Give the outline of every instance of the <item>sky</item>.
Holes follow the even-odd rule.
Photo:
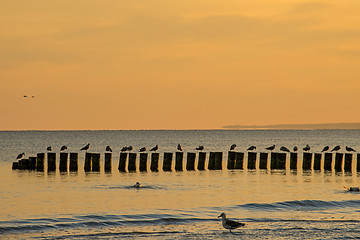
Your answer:
[[[356,110],[360,104],[360,5],[358,0],[337,1],[275,0],[197,0],[74,0],[0,0],[0,130],[155,129],[217,129],[227,125],[303,124],[312,123],[360,122],[360,112]]]

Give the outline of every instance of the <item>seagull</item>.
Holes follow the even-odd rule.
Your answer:
[[[349,191],[360,191],[360,188],[358,187],[347,187],[345,186],[343,187]]]
[[[135,188],[141,188],[141,184],[138,182],[137,181],[135,185],[132,186]]]
[[[234,145],[231,145],[230,150],[231,151],[235,149],[237,145],[236,144],[232,144]]]
[[[324,152],[329,150],[329,146],[325,146],[321,152]]]
[[[218,218],[222,217],[222,225],[225,229],[229,229],[231,233],[232,228],[233,229],[235,229],[246,225],[243,223],[238,222],[231,220],[230,220],[226,218],[226,214],[224,213],[223,213],[219,215]]]
[[[251,151],[256,149],[256,146],[251,146],[246,150]]]
[[[81,147],[81,152],[83,150],[87,151],[89,149],[90,145],[90,143],[87,144],[87,145],[82,148]]]
[[[64,151],[64,150],[68,149],[67,146],[66,147],[65,145],[61,147],[60,151]]]
[[[331,151],[336,151],[340,150],[341,146],[340,148],[340,145],[338,145],[334,147]]]
[[[156,145],[156,146],[150,149],[150,151],[155,151],[155,153],[158,149],[158,145]]]
[[[273,145],[264,149],[269,150],[271,151],[275,149],[275,145]]]
[[[48,148],[47,146],[47,151],[52,151],[52,147],[50,145]]]
[[[106,147],[106,151],[112,152],[112,150],[110,146],[109,145]]]
[[[146,147],[143,147],[138,150],[141,152],[142,152],[146,151]]]
[[[123,147],[121,150],[121,152],[127,151],[128,147]]]
[[[295,147],[294,145],[293,150],[295,153],[298,149],[298,147],[296,146]]]
[[[183,151],[183,150],[180,144],[178,144],[177,149],[177,150],[182,151]]]
[[[308,151],[312,148],[308,145],[307,144],[305,148],[303,148],[304,151]]]
[[[21,159],[25,154],[26,153],[22,153],[18,155],[16,159]]]
[[[281,147],[280,148],[281,151],[289,152],[291,151],[287,148],[283,146]]]
[[[204,150],[204,146],[200,146],[196,148],[196,150],[200,150],[200,151]]]
[[[350,152],[356,152],[353,148],[346,146],[346,150]]]
[[[127,149],[128,151],[132,151],[134,149],[132,148],[134,147],[131,146],[127,147]]]

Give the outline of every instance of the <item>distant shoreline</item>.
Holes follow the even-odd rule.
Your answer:
[[[281,124],[261,125],[228,125],[222,127],[225,129],[306,129],[310,130],[317,129],[360,129],[360,123],[322,123],[320,124]]]

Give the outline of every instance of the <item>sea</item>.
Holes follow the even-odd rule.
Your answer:
[[[353,153],[353,167],[351,172],[302,170],[302,149],[308,144],[312,153],[320,153],[324,146],[341,146],[339,152],[346,153],[345,145],[360,151],[360,130],[123,130],[113,131],[0,131],[0,239],[360,239],[360,193],[347,191],[344,186],[355,187],[360,185],[359,174],[356,170],[357,153]],[[245,153],[245,163],[247,159],[247,148],[252,145],[257,147],[254,152],[270,152],[264,149],[275,144],[277,153],[282,145],[288,148],[298,147],[299,161],[297,170],[290,170],[288,162],[285,170],[262,170],[258,169],[227,170],[227,154],[232,144],[237,144],[236,151]],[[68,147],[67,152],[79,152],[79,172],[40,172],[24,170],[12,170],[12,165],[18,154],[24,152],[26,158],[44,152],[49,145],[57,155],[58,165],[60,148],[64,144]],[[178,143],[183,147],[185,167],[187,152],[198,152],[195,148],[203,144],[208,163],[209,152],[223,152],[223,170],[208,170],[200,171],[176,171],[166,172],[162,171],[163,152],[176,152]],[[132,145],[137,154],[141,147],[151,148],[158,144],[160,156],[159,172],[118,172],[118,166],[121,147]],[[90,146],[88,151],[101,153],[101,172],[84,173],[84,164],[85,152],[79,150],[89,142]],[[223,212],[232,220],[245,223],[244,227],[230,231],[223,228],[219,216]],[[104,155],[107,144],[112,148],[112,169],[110,173],[104,171]],[[139,181],[143,187],[137,189],[132,186]]]

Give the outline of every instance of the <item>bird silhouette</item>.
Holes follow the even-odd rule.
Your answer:
[[[307,146],[303,148],[303,151],[308,151],[312,148],[308,145],[305,145]]]
[[[127,151],[132,151],[133,150],[133,146],[128,146],[127,149]]]
[[[82,148],[81,147],[81,152],[83,150],[87,151],[89,149],[90,145],[90,143],[87,144],[87,145]]]
[[[223,213],[219,215],[218,218],[222,217],[222,225],[225,229],[229,229],[231,233],[231,229],[232,230],[246,225],[243,223],[237,222],[226,218],[226,214],[224,213]]]
[[[237,145],[236,144],[232,144],[230,148],[230,152],[231,151],[235,149]]]
[[[280,148],[281,151],[289,152],[291,151],[287,148],[283,146],[281,147]]]
[[[178,143],[177,150],[182,151],[183,151],[182,146],[179,144]]]
[[[298,147],[296,146],[295,147],[294,145],[293,150],[295,153],[298,149]]]
[[[334,147],[331,151],[337,151],[341,149],[340,145],[338,145]]]
[[[353,148],[346,146],[346,150],[350,152],[356,152]]]
[[[64,150],[68,149],[67,146],[63,145],[60,150],[60,151],[64,151]]]
[[[196,150],[200,150],[200,151],[204,150],[204,146],[200,146],[196,148]]]
[[[22,153],[18,154],[18,155],[16,159],[21,159],[25,154],[26,153]]]
[[[138,150],[141,152],[142,152],[146,151],[146,147],[143,147]]]
[[[48,151],[52,151],[52,147],[50,146],[48,146],[46,150]]]
[[[156,146],[150,149],[150,151],[155,151],[155,153],[158,149],[158,145],[156,145]]]
[[[256,146],[251,146],[246,150],[251,151],[256,149]]]
[[[122,152],[127,151],[128,147],[124,146],[126,147],[123,147],[120,151]]]
[[[110,146],[108,146],[110,145],[106,146],[106,151],[112,152],[112,150]]]
[[[274,150],[276,145],[273,145],[264,149],[269,150],[271,151]]]
[[[325,146],[321,152],[324,152],[329,150],[329,146]]]

